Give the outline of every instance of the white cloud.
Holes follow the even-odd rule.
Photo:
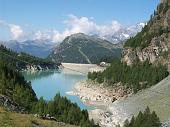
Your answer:
[[[9,30],[12,36],[12,39],[18,40],[19,39],[22,37],[23,37],[24,33],[23,28],[22,30],[21,26],[13,24],[10,24],[4,21],[5,20],[0,20],[0,26],[7,27]]]
[[[20,26],[19,25],[9,24],[10,31],[12,35],[12,38],[16,40],[21,38],[24,34],[24,32]]]
[[[69,15],[69,19],[65,21],[66,25],[69,27],[69,31],[72,33],[80,33],[78,32],[87,33],[96,32],[97,28],[96,22],[95,24],[92,20],[90,20],[86,17],[81,17],[79,18],[73,15]]]
[[[52,38],[53,41],[56,42],[61,42],[65,37],[71,35],[65,31],[66,32],[60,33],[59,31],[55,30],[54,31],[53,30],[54,34]]]
[[[45,32],[38,30],[40,31],[35,32],[33,39],[36,40],[48,40],[46,39],[50,40],[52,38],[51,33],[50,31],[45,31]]]
[[[68,16],[69,18],[63,22],[65,23],[67,27],[64,32],[54,31],[53,40],[53,41],[57,42],[61,42],[65,37],[71,35],[71,34],[80,33],[91,34],[89,35],[94,34],[98,34],[100,36],[111,35],[118,31],[122,28],[122,25],[117,21],[113,21],[109,24],[105,25],[99,25],[94,22],[92,18],[82,17],[78,17],[74,15],[70,15]]]
[[[97,24],[94,19],[95,18],[89,17],[91,18],[85,17],[78,17],[74,15],[70,14],[72,15],[68,15],[68,19],[64,21],[65,27],[65,28],[62,32],[57,30],[58,29],[50,30],[43,30],[33,31],[35,30],[30,31],[30,29],[24,28],[24,31],[21,27],[21,26],[14,24],[9,24],[2,20],[0,20],[0,26],[3,26],[1,25],[8,27],[10,32],[11,32],[12,38],[12,39],[21,40],[31,39],[36,40],[36,39],[41,40],[45,40],[47,39],[57,43],[63,41],[66,36],[70,36],[71,34],[80,33],[84,33],[88,35],[92,35],[95,34],[102,38],[104,38],[112,41],[112,37],[113,35],[118,38],[121,33],[123,33],[123,35],[122,36],[126,38],[129,35],[136,33],[136,26],[131,27],[127,28],[122,25],[117,21],[115,20],[109,22],[111,23],[103,24]]]

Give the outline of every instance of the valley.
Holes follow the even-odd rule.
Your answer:
[[[83,84],[84,80],[87,80],[86,76],[89,71],[103,71],[105,68],[95,65],[85,64],[63,63],[62,64],[64,67],[62,72],[49,71],[39,72],[33,72],[29,74],[29,72],[24,72],[25,77],[27,80],[32,82],[33,88],[38,96],[39,97],[43,96],[44,98],[48,100],[53,97],[59,89],[61,95],[65,96],[71,100],[72,102],[76,102],[82,109],[88,109],[89,115],[90,118],[95,120],[95,122],[99,122],[101,126],[112,126],[118,123],[122,125],[125,120],[131,118],[132,116],[137,114],[139,110],[143,111],[148,105],[153,112],[154,109],[158,115],[162,123],[168,122],[169,118],[169,104],[170,106],[169,97],[169,87],[170,77],[169,76],[162,81],[156,85],[148,89],[140,91],[136,94],[129,94],[128,96],[120,97],[112,103],[112,99],[109,99],[110,97],[105,96],[105,89],[107,92],[108,88],[99,87],[98,90],[95,90],[97,86],[95,88],[94,83],[91,87],[88,82],[88,89],[83,88]],[[78,90],[72,93],[75,89],[77,84],[83,91],[80,92],[84,97],[84,99],[77,94]],[[100,95],[101,93],[101,98],[96,97],[93,95]],[[62,87],[56,84],[63,84]],[[62,80],[62,76],[64,76],[64,80]],[[160,110],[160,106],[161,104],[161,109],[165,110]],[[31,74],[33,77],[31,78]]]
[[[15,2],[7,0],[3,2],[0,1],[0,127],[170,127],[170,43],[170,0],[160,0],[150,1],[146,0],[129,2],[129,1],[107,1],[102,0],[84,1],[66,1],[51,1],[53,0],[39,2],[31,0],[26,2],[16,0]]]

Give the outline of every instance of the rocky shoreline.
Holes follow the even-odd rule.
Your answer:
[[[122,126],[124,122],[126,119],[130,119],[133,115],[137,115],[139,111],[143,111],[147,106],[151,107],[151,110],[154,110],[159,116],[162,123],[162,127],[169,127],[170,123],[169,120],[169,115],[170,111],[168,106],[169,104],[169,96],[170,76],[169,76],[154,86],[150,88],[140,91],[136,94],[130,93],[127,97],[125,96],[119,98],[113,103],[102,103],[104,107],[97,107],[96,105],[96,109],[87,111],[89,112],[89,114],[90,118],[101,125],[101,127],[117,127],[115,126],[119,124]],[[89,93],[88,91],[85,87],[79,87],[86,90],[81,90],[82,93],[79,92],[79,97],[83,96],[82,95],[87,97]],[[96,90],[93,90],[93,95],[98,94]],[[78,83],[77,86],[81,85],[83,86],[83,83]],[[155,91],[156,92],[151,92],[151,91]],[[164,93],[165,94],[160,94],[160,93]],[[85,81],[86,83],[89,81]],[[162,110],[159,109],[161,108]]]
[[[121,83],[115,84],[115,86],[113,87],[105,87],[105,84],[99,84],[94,81],[88,80],[84,81],[82,81],[77,83],[75,86],[73,93],[75,95],[79,97],[84,103],[88,105],[103,106],[110,104],[116,101],[127,97],[131,95],[132,93],[132,91],[131,90],[124,87]]]
[[[18,69],[16,70],[23,71],[33,71],[48,70],[55,69],[59,69],[61,64],[37,64],[39,65],[34,64],[30,65],[30,64],[21,63],[17,63],[16,68]]]
[[[103,83],[104,84],[98,84],[97,82],[89,80],[85,80],[87,81],[82,81],[77,83],[75,86],[74,91],[70,94],[78,96],[82,101],[84,103],[87,105],[97,107],[93,110],[89,110],[89,117],[92,119],[101,126],[104,127],[111,127],[115,126],[119,124],[120,120],[115,119],[115,115],[113,118],[114,113],[115,114],[117,113],[113,111],[109,112],[109,111],[105,109],[108,109],[111,104],[118,102],[116,101],[122,100],[132,95],[133,94],[132,90],[126,88],[120,83],[114,85],[114,87],[110,87]],[[123,122],[127,119],[123,119],[122,122]]]

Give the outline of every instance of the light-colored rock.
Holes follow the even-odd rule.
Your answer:
[[[115,84],[115,86],[110,88],[108,87],[103,87],[106,85],[102,84],[99,84],[93,81],[89,80],[85,81],[83,81],[76,84],[75,86],[74,95],[75,95],[79,96],[81,100],[85,103],[89,105],[101,106],[105,105],[110,104],[119,99],[122,98],[128,97],[132,93],[130,89],[126,89],[125,87],[120,84],[122,83]]]

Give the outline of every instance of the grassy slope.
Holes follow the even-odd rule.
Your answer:
[[[0,108],[0,127],[75,127],[77,126],[68,125],[60,123],[54,121],[44,120],[37,118],[36,118],[31,114],[22,114],[18,113],[10,112],[5,111],[1,106]]]
[[[99,39],[95,37],[88,36],[83,34],[78,34],[76,35],[72,35],[68,37],[58,46],[55,49],[51,55],[49,55],[49,59],[53,59],[58,62],[75,63],[99,63],[101,59],[108,57],[120,57],[121,55],[121,49],[116,47],[116,46],[109,42],[105,40]]]

